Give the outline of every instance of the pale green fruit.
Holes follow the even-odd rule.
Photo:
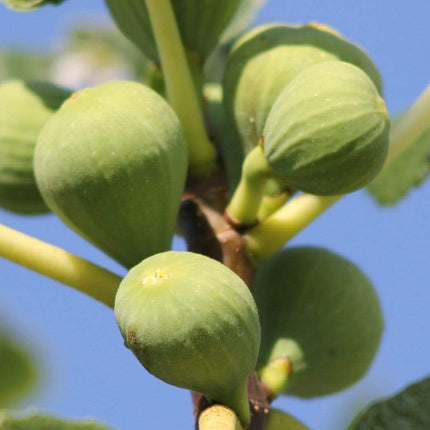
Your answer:
[[[131,270],[121,283],[115,301],[115,316],[126,344],[150,373],[168,383],[202,393],[211,400],[216,401],[233,409],[244,424],[249,421],[249,408],[247,394],[247,378],[256,365],[260,339],[260,327],[255,303],[246,285],[235,273],[222,264],[205,256],[188,252],[175,252],[171,251],[149,257]]]
[[[232,19],[242,0],[172,0],[172,4],[181,37],[185,47],[191,56],[195,55],[200,59],[196,62],[205,60],[215,47],[223,31]],[[152,60],[160,62],[147,8],[144,0],[105,0],[112,16],[121,31]]]
[[[294,188],[316,195],[334,195],[352,192],[366,185],[379,173],[386,159],[388,148],[389,117],[384,102],[373,83],[362,70],[348,63],[337,61],[327,61],[310,66],[298,74],[283,90],[276,100],[269,114],[263,132],[263,149],[268,162],[275,172]]]
[[[33,158],[37,137],[44,124],[60,106],[63,101],[70,95],[70,91],[46,82],[13,80],[0,83],[0,206],[11,211],[24,214],[32,214],[45,213],[49,211],[38,190],[33,170]]]
[[[324,61],[341,60],[355,65],[366,72],[381,92],[382,86],[379,73],[373,62],[361,48],[345,39],[332,29],[326,26],[316,24],[302,25],[289,25],[278,24],[261,26],[249,32],[238,41],[234,47],[227,64],[223,81],[224,95],[224,104],[227,115],[232,122],[231,128],[236,128],[240,138],[236,143],[239,148],[232,149],[232,154],[226,155],[236,160],[239,172],[243,159],[258,142],[261,136],[269,113],[276,99],[284,87],[301,71],[313,64]],[[235,154],[241,152],[240,158]]]
[[[259,368],[262,369],[273,360],[280,357],[288,357],[292,362],[292,372],[289,376],[283,392],[295,396],[308,398],[330,394],[346,388],[360,379],[367,371],[376,353],[383,330],[383,322],[379,300],[371,283],[359,268],[344,258],[325,249],[312,247],[295,247],[284,250],[262,264],[258,269],[253,287],[253,291],[259,312],[262,330],[261,346],[259,357]]]
[[[125,266],[131,267],[147,256],[169,249],[187,170],[187,148],[181,125],[172,109],[157,93],[145,86],[134,82],[117,81],[76,92],[47,123],[39,136],[35,154],[35,171],[38,185],[48,206],[71,228]]]

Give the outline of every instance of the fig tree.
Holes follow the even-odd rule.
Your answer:
[[[208,399],[225,405],[233,409],[244,425],[249,422],[250,414],[247,393],[247,378],[256,365],[260,339],[260,328],[256,306],[252,296],[244,282],[226,266],[208,257],[195,253],[170,251],[151,256],[130,270],[120,285],[115,302],[115,316],[126,345],[150,373],[170,384],[203,393]]]
[[[330,394],[346,388],[360,379],[365,373],[373,360],[379,344],[383,329],[383,322],[379,300],[371,283],[359,268],[344,258],[325,249],[313,247],[295,247],[285,249],[261,265],[257,270],[253,291],[259,312],[262,330],[261,345],[258,362],[258,368],[264,382],[264,370],[279,358],[287,358],[292,362],[291,372],[281,392],[274,392],[275,396],[282,393],[305,398],[309,398]],[[271,373],[272,380],[267,380],[269,386],[277,387],[277,383],[272,383],[275,374]]]
[[[179,121],[167,102],[146,86],[134,82],[118,81],[83,90],[72,95],[46,124],[39,136],[35,154],[35,171],[38,185],[48,206],[70,227],[125,266],[130,268],[147,256],[169,249],[174,230],[174,226],[187,171],[187,147]]]
[[[66,98],[70,96],[70,91],[47,82],[12,80],[4,82],[0,85],[0,206],[11,211],[24,214],[30,214],[45,213],[49,211],[41,196],[36,184],[33,169],[33,159],[37,136],[45,123]]]

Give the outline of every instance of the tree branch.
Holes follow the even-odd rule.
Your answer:
[[[0,256],[78,290],[113,308],[115,295],[122,278],[86,260],[55,246],[49,244],[0,224]]]

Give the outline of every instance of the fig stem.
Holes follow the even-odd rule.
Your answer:
[[[107,270],[69,252],[0,224],[0,256],[76,289],[113,308],[115,295],[122,278]]]
[[[258,214],[266,188],[266,184],[269,178],[274,175],[271,168],[268,164],[261,145],[257,145],[246,157],[243,164],[241,178],[239,184],[236,189],[226,210],[228,217],[236,224],[243,226],[254,226],[258,221]]]
[[[272,359],[266,366],[259,370],[258,374],[261,380],[268,390],[270,390],[270,395],[269,399],[272,400],[279,396],[284,390],[287,384],[289,375],[292,371],[292,362],[288,356],[285,356]]]
[[[305,193],[292,200],[279,209],[272,215],[258,225],[248,230],[246,238],[248,251],[256,264],[269,258],[283,247],[286,243],[326,210],[344,196],[316,196]],[[390,147],[387,159],[386,165],[411,145],[430,125],[430,86],[428,86],[410,109],[390,131]]]
[[[392,139],[386,163],[387,164],[408,148],[410,144],[418,139],[424,131],[426,129],[430,126],[430,84],[427,87],[417,100],[403,117],[396,123],[392,124],[391,137]]]
[[[233,411],[229,408],[223,405],[215,404],[205,409],[200,415],[198,422],[198,430],[243,430],[243,429],[238,418]]]
[[[216,168],[216,150],[209,140],[206,131],[203,114],[193,79],[170,0],[146,0],[147,6],[161,62],[161,65],[165,79],[168,98],[183,127],[189,150],[189,165],[191,173],[199,174]]]

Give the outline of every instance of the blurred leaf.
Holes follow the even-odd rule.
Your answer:
[[[394,205],[400,201],[412,188],[420,185],[430,174],[430,127],[406,150],[402,153],[388,165],[382,171],[372,183],[368,186],[368,190],[380,205]]]
[[[350,425],[347,430],[430,430],[430,377],[425,379],[410,386],[400,393],[393,397],[376,403],[372,405],[359,414]]]
[[[42,52],[33,52],[22,50],[8,50],[0,52],[0,80],[5,80],[11,78],[18,79],[47,80],[53,57],[50,54]]]
[[[109,430],[109,428],[96,423],[92,421],[80,422],[82,423],[68,421],[52,417],[35,414],[27,417],[17,418],[6,416],[2,418],[0,415],[0,430]]]
[[[292,416],[280,410],[276,409],[271,409],[268,422],[265,428],[267,430],[310,430],[305,425],[296,419]]]
[[[57,5],[63,2],[65,0],[0,0],[2,2],[9,8],[14,10],[21,11],[26,11],[33,10],[45,5],[49,4],[53,4]]]
[[[8,334],[7,336],[3,330],[0,330],[0,409],[11,405],[19,400],[31,390],[35,384],[36,380],[36,371],[31,358],[22,346],[18,345]]]

